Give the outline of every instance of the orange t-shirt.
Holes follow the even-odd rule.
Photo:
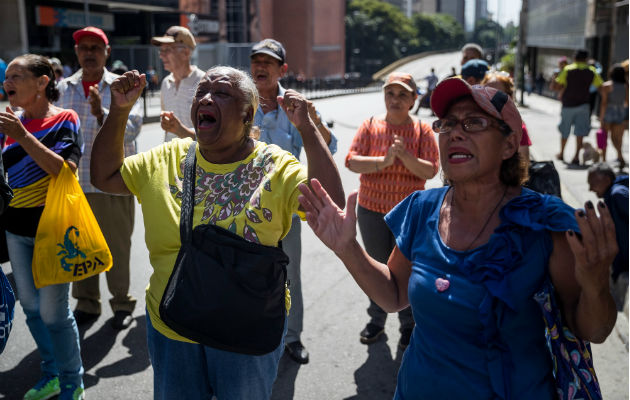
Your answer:
[[[406,149],[418,158],[431,162],[435,174],[438,170],[439,155],[437,142],[432,128],[426,123],[416,120],[412,123],[404,125],[393,125],[378,117],[373,117],[363,122],[359,128],[354,138],[345,161],[346,167],[350,158],[355,155],[366,156],[386,156],[389,147],[394,143],[394,135],[397,135],[403,139]],[[373,173],[364,173],[360,175],[360,184],[358,198],[358,204],[369,210],[382,213],[386,213],[407,196],[415,191],[424,189],[425,181],[408,170],[400,160],[396,159],[393,165]]]

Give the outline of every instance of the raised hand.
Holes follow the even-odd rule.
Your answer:
[[[140,74],[136,69],[125,73],[113,81],[111,87],[111,108],[126,108],[131,109],[142,93],[143,90],[146,85],[146,74]]]
[[[0,132],[7,136],[12,138],[17,141],[22,138],[26,136],[28,132],[21,122],[19,118],[13,111],[10,107],[6,106],[6,112],[0,112]]]
[[[598,205],[599,213],[599,218],[593,205],[590,201],[585,204],[585,210],[576,210],[576,219],[582,235],[581,241],[576,232],[568,231],[566,235],[568,242],[575,259],[575,278],[583,290],[595,292],[604,289],[608,290],[609,284],[609,268],[617,253],[618,249],[614,225],[608,209],[601,200]]]
[[[173,133],[179,136],[181,135],[179,133],[183,126],[183,125],[179,119],[175,115],[172,111],[162,111],[160,114],[160,120],[161,128],[166,131]]]
[[[311,124],[309,114],[308,105],[308,101],[302,94],[290,89],[285,91],[284,97],[278,96],[277,99],[278,103],[284,110],[290,122],[298,128],[298,130],[308,124]]]
[[[325,190],[317,179],[311,179],[310,189],[306,184],[302,184],[298,187],[302,194],[298,199],[303,208],[306,212],[306,217],[308,224],[321,241],[328,247],[336,253],[342,252],[356,240],[356,213],[357,191],[353,192],[348,198],[345,211],[338,207]]]
[[[102,108],[102,99],[98,89],[98,85],[96,84],[89,87],[88,100],[91,108],[90,110],[91,114],[97,117],[102,117],[103,113]]]

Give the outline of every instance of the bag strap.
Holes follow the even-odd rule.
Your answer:
[[[193,220],[194,208],[194,201],[193,197],[195,182],[195,176],[196,156],[195,151],[197,142],[193,141],[189,148],[185,159],[182,188],[183,192],[181,203],[180,222],[180,239],[182,244],[191,242]]]

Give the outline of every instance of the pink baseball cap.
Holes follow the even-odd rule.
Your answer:
[[[396,84],[401,86],[414,95],[418,94],[417,93],[417,86],[411,74],[407,73],[396,71],[389,74],[387,78],[386,82],[383,86],[383,88]]]
[[[463,97],[471,96],[475,103],[488,114],[504,122],[509,126],[513,133],[517,134],[519,142],[522,135],[522,120],[520,114],[511,98],[505,93],[490,87],[478,85],[472,86],[465,81],[459,78],[448,78],[439,83],[433,92],[430,99],[431,108],[438,118],[443,118],[452,104]]]
[[[80,39],[86,36],[92,36],[101,39],[105,45],[108,45],[108,39],[105,33],[101,29],[91,26],[89,26],[78,30],[73,33],[73,38],[77,45]]]

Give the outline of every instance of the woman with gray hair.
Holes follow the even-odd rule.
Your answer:
[[[148,348],[154,371],[154,399],[208,399],[214,395],[220,399],[269,399],[284,346],[281,339],[274,351],[261,355],[252,355],[223,350],[197,343],[175,332],[161,318],[160,305],[183,242],[180,238],[180,216],[182,212],[185,158],[191,145],[196,144],[195,159],[193,226],[208,224],[227,229],[250,242],[275,247],[289,230],[293,213],[304,216],[297,199],[299,194],[298,185],[316,177],[321,180],[337,204],[344,205],[344,197],[339,174],[328,149],[309,116],[307,100],[299,93],[289,90],[277,100],[301,134],[308,161],[308,169],[293,156],[279,147],[254,140],[250,135],[258,100],[257,90],[249,75],[237,69],[219,66],[208,70],[198,87],[192,103],[191,114],[197,140],[177,139],[140,154],[124,158],[123,146],[126,117],[146,84],[146,76],[135,71],[127,72],[113,82],[111,111],[94,142],[91,165],[93,184],[105,192],[137,195],[143,210],[147,245],[154,270],[146,292]]]

